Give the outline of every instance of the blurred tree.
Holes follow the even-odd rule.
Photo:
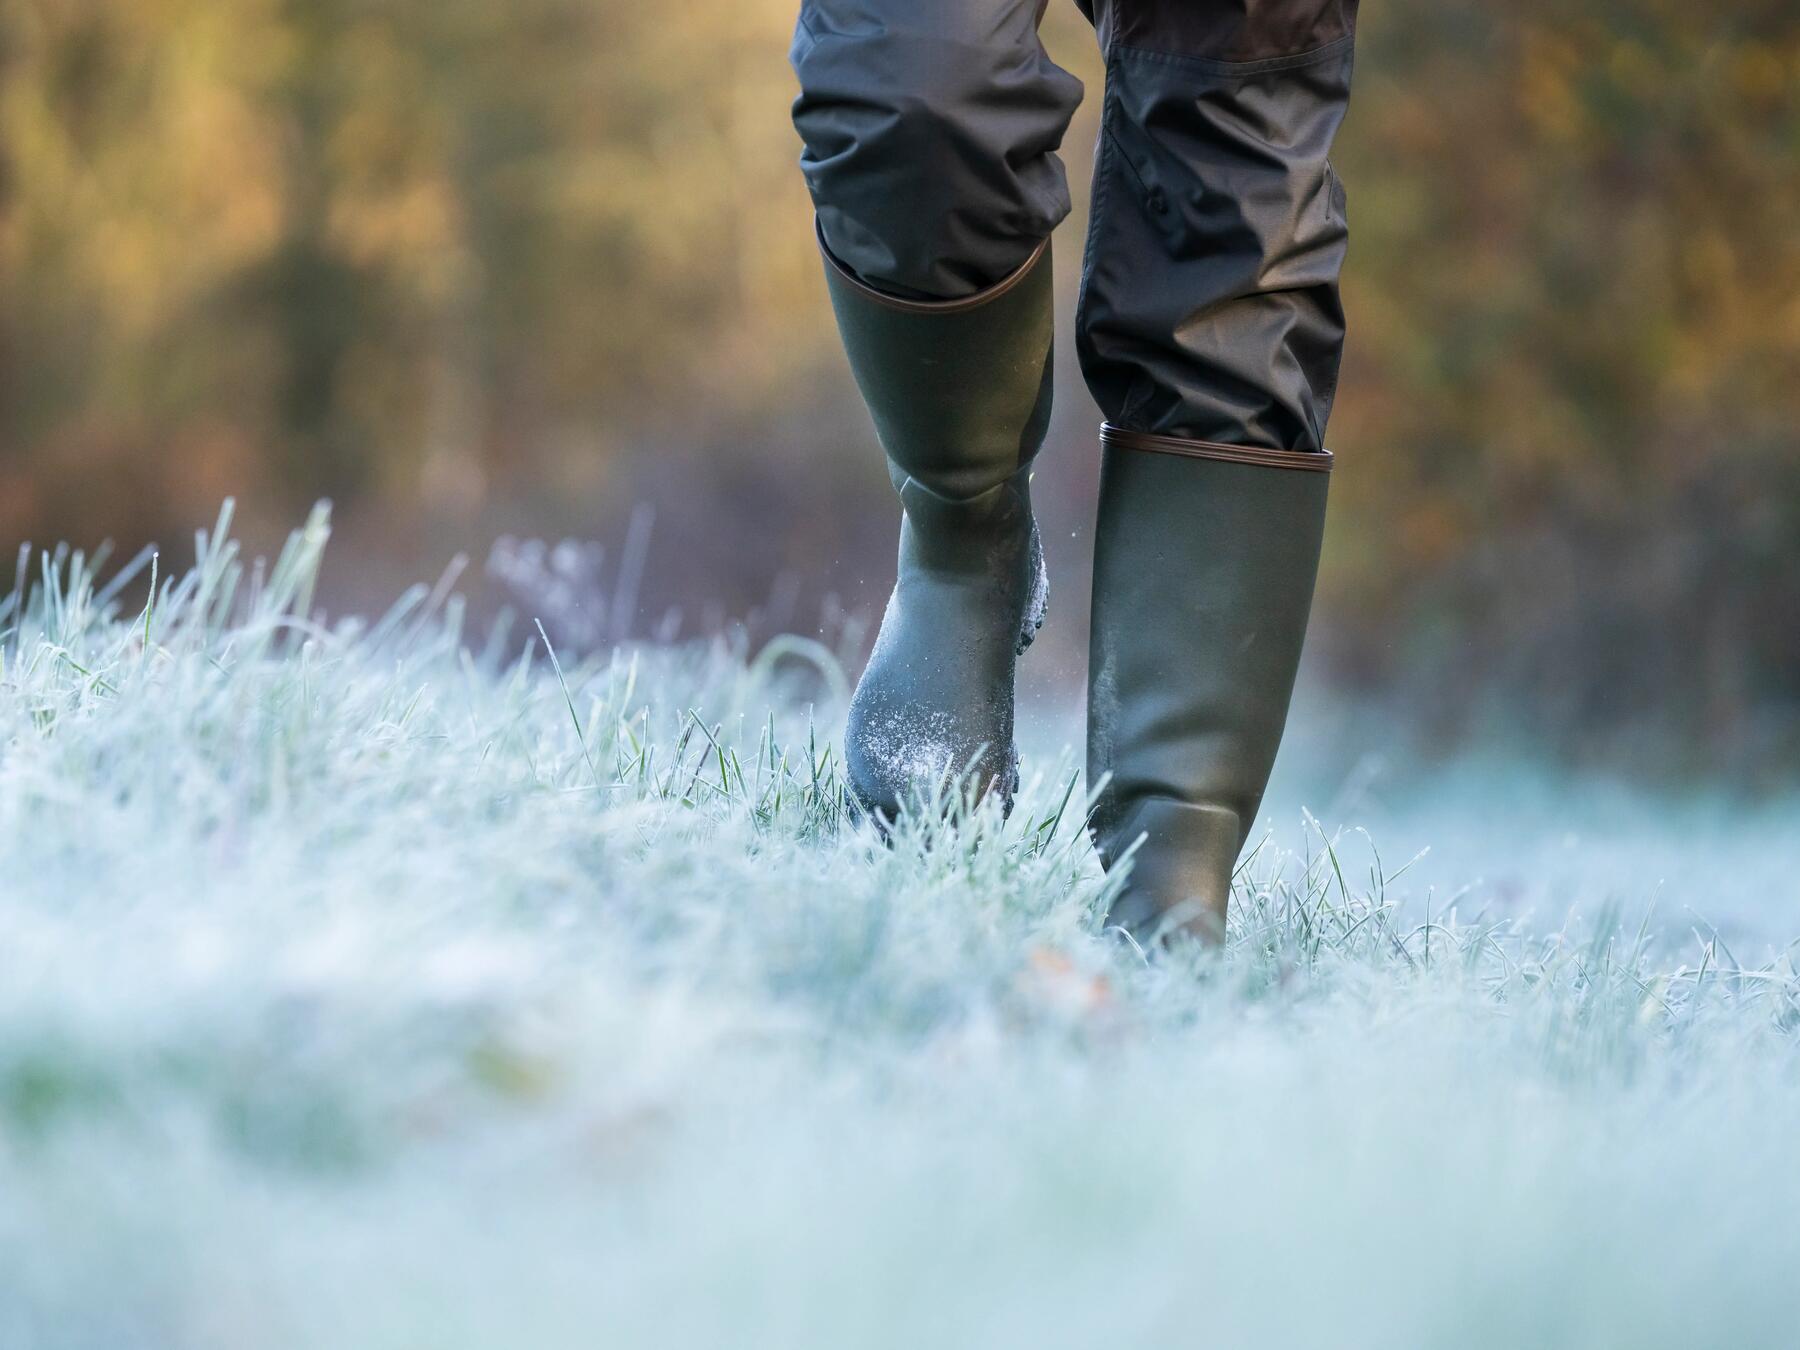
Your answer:
[[[1337,439],[1347,447],[1329,603],[1339,664],[1372,687],[1398,688],[1452,731],[1498,704],[1525,713],[1558,740],[1661,724],[1690,746],[1757,741],[1776,728],[1792,761],[1800,704],[1800,236],[1800,9],[1776,0],[1698,7],[1669,0],[1525,0],[1502,9],[1471,3],[1372,6],[1359,53],[1361,85],[1342,157],[1355,193],[1350,305],[1355,324]]]
[[[787,300],[813,261],[805,236],[770,221],[770,205],[802,202],[786,123],[785,4],[644,6],[604,0],[289,0],[4,0],[0,13],[6,80],[0,99],[0,154],[8,166],[0,260],[8,301],[0,327],[12,395],[0,410],[0,442],[11,477],[58,494],[78,477],[95,502],[51,512],[64,530],[120,518],[107,485],[157,485],[175,517],[235,480],[272,511],[288,512],[315,495],[426,491],[452,504],[477,505],[494,477],[554,474],[576,427],[623,437],[697,384],[740,401],[769,400],[817,343],[816,318]],[[7,524],[19,528],[45,511],[15,495]]]
[[[235,491],[266,520],[286,521],[321,492],[384,522],[489,520],[505,503],[596,503],[630,452],[679,444],[716,451],[714,492],[746,514],[774,509],[766,458],[798,464],[843,395],[786,114],[792,0],[140,0],[0,0],[0,537],[167,538]],[[1352,193],[1351,347],[1333,438],[1343,457],[1322,611],[1331,669],[1364,691],[1392,690],[1448,737],[1511,709],[1569,748],[1654,723],[1712,754],[1735,745],[1800,764],[1800,110],[1800,10],[1789,0],[1514,0],[1394,0],[1365,7],[1358,90],[1339,156]],[[1092,47],[1072,6],[1058,7],[1052,34],[1061,56]],[[831,558],[845,526],[816,511],[802,524]],[[806,481],[835,494],[839,467],[813,454]],[[1098,99],[1069,147],[1078,175]]]

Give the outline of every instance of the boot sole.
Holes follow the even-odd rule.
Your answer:
[[[1049,576],[1039,531],[1034,521],[1030,542],[1032,577],[1031,590],[1025,613],[1016,642],[1015,655],[1023,655],[1030,647],[1046,621],[1049,607]]]

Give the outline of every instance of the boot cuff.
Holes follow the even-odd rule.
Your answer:
[[[1104,422],[1100,435],[1102,446],[1204,459],[1330,473],[1335,458],[1329,450],[1295,451],[1233,445],[1124,429]]]
[[[815,215],[815,231],[819,249],[828,266],[844,281],[866,298],[883,306],[909,313],[936,315],[954,314],[977,308],[1004,295],[1032,274],[1044,259],[1049,249],[1050,237],[1046,236],[1019,268],[1005,278],[969,296],[937,300],[912,299],[898,296],[869,285],[835,255],[826,244],[821,227]]]

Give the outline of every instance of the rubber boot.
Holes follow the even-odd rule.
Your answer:
[[[1222,939],[1234,866],[1252,828],[1285,725],[1311,604],[1326,512],[1330,453],[1260,450],[1125,431],[1104,427],[1091,630],[1087,769],[1091,785],[1110,775],[1091,818],[1101,859],[1110,869],[1142,838],[1109,919],[1146,944],[1178,933]]]
[[[903,509],[897,579],[869,662],[852,698],[846,736],[846,770],[852,790],[865,808],[885,820],[947,783],[1000,793],[1008,808],[1018,779],[1013,737],[1015,663],[1043,621],[1048,586],[1029,496],[1029,467],[1047,431],[1052,391],[1053,294],[1048,239],[1012,276],[966,299],[918,302],[869,288],[834,259],[822,242],[831,299],[850,364],[872,417]]]

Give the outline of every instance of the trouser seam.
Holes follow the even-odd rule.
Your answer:
[[[1103,78],[1101,118],[1093,187],[1090,198],[1089,225],[1084,248],[1081,277],[1076,302],[1077,323],[1087,307],[1101,229],[1109,199],[1112,161],[1117,152],[1111,126],[1115,115],[1116,97],[1109,59]]]
[[[1246,76],[1304,68],[1326,62],[1353,48],[1355,35],[1348,34],[1325,45],[1295,54],[1252,61],[1234,62],[1173,52],[1167,52],[1114,41],[1108,55],[1109,64],[1119,57],[1193,68],[1203,73],[1224,76]]]
[[[1077,326],[1081,328],[1088,303],[1095,263],[1099,253],[1100,237],[1112,199],[1116,160],[1122,159],[1140,186],[1144,186],[1141,173],[1130,161],[1115,132],[1116,122],[1123,114],[1114,76],[1115,62],[1111,54],[1119,48],[1116,39],[1108,39],[1094,184],[1091,195],[1089,225],[1076,307]],[[1125,396],[1118,411],[1121,419],[1129,418],[1154,392],[1147,382],[1139,381]]]

